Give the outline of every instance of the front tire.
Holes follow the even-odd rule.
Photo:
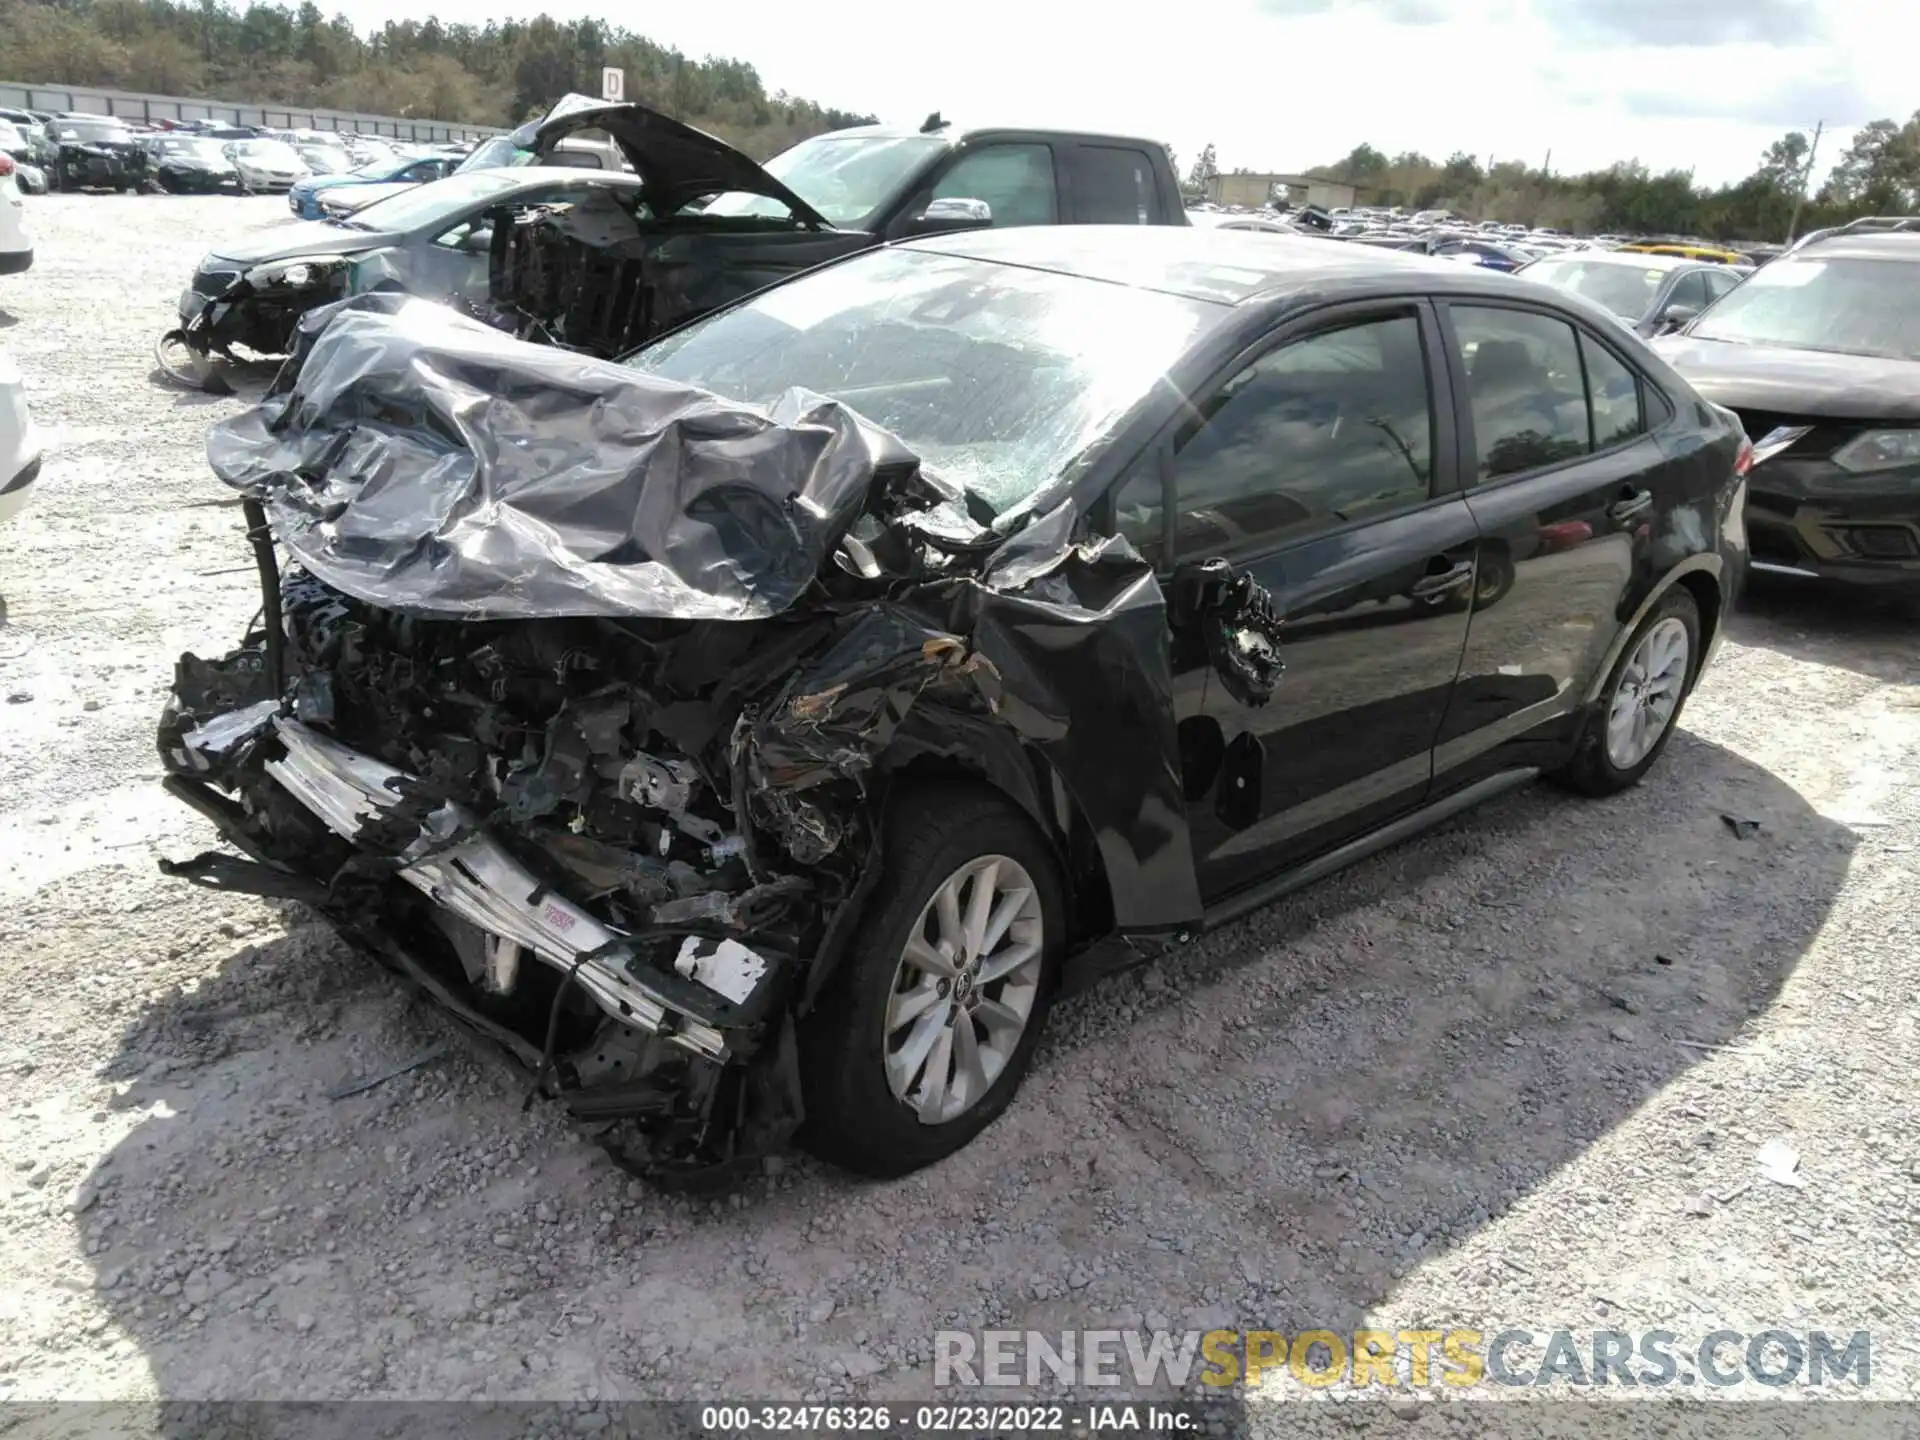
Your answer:
[[[1578,792],[1595,798],[1619,793],[1637,783],[1657,760],[1670,739],[1699,668],[1701,652],[1699,607],[1684,586],[1675,584],[1644,619],[1624,649],[1597,703],[1591,708],[1573,760],[1552,777]]]
[[[807,1119],[801,1141],[818,1157],[870,1178],[894,1178],[939,1161],[967,1144],[1005,1109],[1020,1085],[1047,1017],[1065,938],[1065,901],[1053,853],[1023,813],[985,787],[943,784],[906,791],[890,806],[881,861],[885,868],[837,971],[800,1027],[800,1062]]]

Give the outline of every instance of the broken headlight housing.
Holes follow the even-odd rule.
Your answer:
[[[1855,474],[1866,474],[1920,464],[1920,428],[1907,429],[1886,429],[1867,431],[1839,448],[1832,456],[1833,462],[1842,469]]]
[[[264,263],[247,272],[246,281],[256,290],[279,288],[303,289],[324,282],[349,263],[341,256],[306,256]]]

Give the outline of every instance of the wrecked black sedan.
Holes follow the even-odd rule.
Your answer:
[[[952,1153],[1008,1105],[1061,990],[1191,937],[1433,822],[1544,773],[1592,796],[1632,786],[1654,765],[1719,634],[1742,562],[1740,430],[1594,307],[1464,267],[1309,240],[1177,230],[1027,228],[867,251],[692,323],[619,366],[517,341],[436,305],[376,295],[313,318],[269,399],[212,433],[212,466],[242,497],[263,591],[259,625],[224,659],[182,658],[158,736],[171,787],[236,846],[167,866],[200,884],[301,900],[516,1056],[627,1165],[681,1182],[731,1172],[791,1140],[865,1174],[897,1175]],[[1481,603],[1485,569],[1501,573],[1498,604]]]

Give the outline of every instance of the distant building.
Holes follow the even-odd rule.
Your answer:
[[[1269,173],[1218,174],[1207,181],[1207,198],[1214,203],[1231,206],[1262,207],[1272,198],[1283,197],[1292,205],[1309,204],[1327,209],[1348,208],[1354,204],[1357,192],[1355,186],[1317,177]]]

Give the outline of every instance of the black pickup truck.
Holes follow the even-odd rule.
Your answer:
[[[1156,141],[1092,133],[998,127],[962,128],[934,114],[917,128],[874,125],[838,131],[805,140],[761,166],[725,142],[631,102],[557,112],[529,138],[537,156],[586,129],[609,134],[641,181],[639,197],[614,195],[519,208],[493,223],[489,291],[495,314],[522,335],[605,356],[621,355],[663,331],[816,264],[886,242],[962,230],[1053,224],[1186,225],[1186,216],[1168,151]]]

